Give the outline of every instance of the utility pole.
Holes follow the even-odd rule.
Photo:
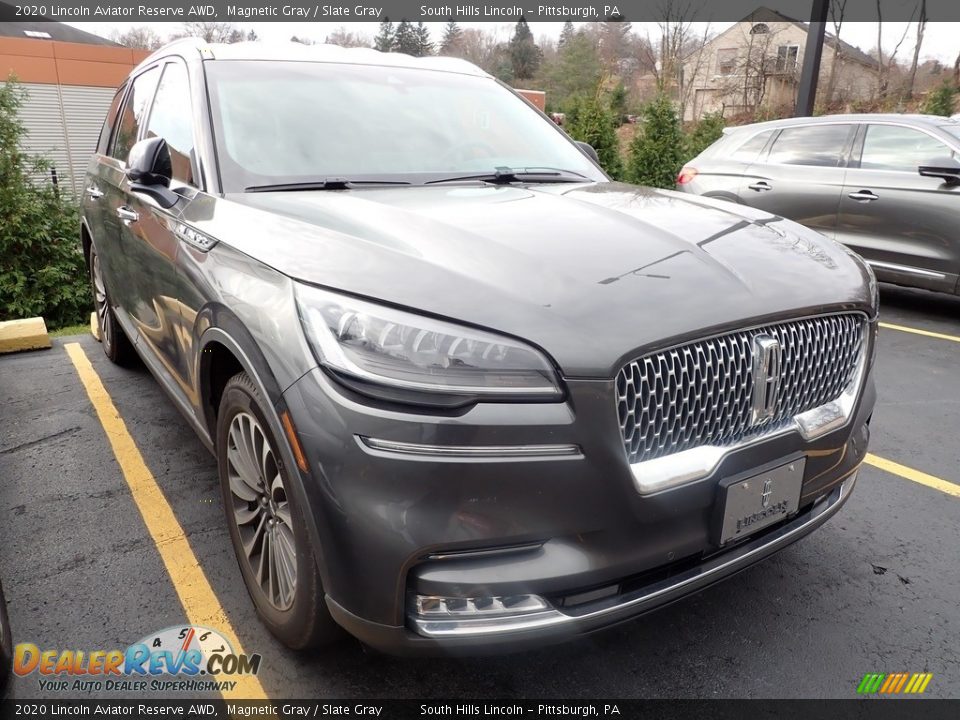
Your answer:
[[[826,29],[829,5],[829,0],[813,0],[811,15],[805,47],[801,77],[799,85],[794,117],[809,116],[813,114]]]

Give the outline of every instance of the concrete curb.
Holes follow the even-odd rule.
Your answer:
[[[42,317],[0,322],[0,354],[30,350],[51,348],[51,341]]]

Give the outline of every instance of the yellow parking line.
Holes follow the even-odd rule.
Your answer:
[[[172,509],[145,463],[132,437],[95,370],[79,344],[69,342],[65,347],[101,423],[136,504],[170,577],[190,623],[220,630],[231,642],[236,653],[244,652],[233,628],[188,542]],[[267,695],[255,675],[236,675],[228,678],[238,682],[232,691],[224,690],[222,694],[226,699],[266,699]]]
[[[960,343],[960,336],[949,335],[910,327],[881,322],[878,325],[883,328],[890,329],[913,334],[956,342]]]
[[[887,472],[956,497],[960,497],[960,485],[938,478],[934,476],[877,456],[869,452],[865,459],[865,463]]]

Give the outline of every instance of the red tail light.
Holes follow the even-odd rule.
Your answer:
[[[692,181],[697,176],[698,172],[695,168],[689,167],[684,167],[679,174],[676,181],[678,185],[686,184]]]

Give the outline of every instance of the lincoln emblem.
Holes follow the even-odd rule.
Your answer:
[[[751,420],[753,425],[763,424],[772,418],[776,411],[777,398],[780,382],[782,351],[782,347],[779,341],[770,335],[757,335],[753,341],[753,395]]]

